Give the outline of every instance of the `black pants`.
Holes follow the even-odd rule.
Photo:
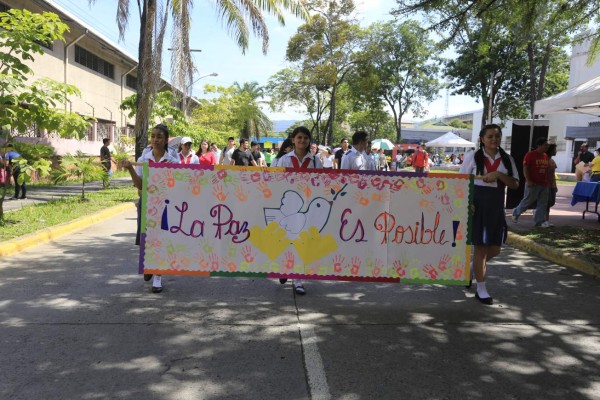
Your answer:
[[[14,197],[17,198],[25,198],[26,196],[26,184],[24,181],[22,185],[18,185],[18,179],[20,175],[21,171],[20,170],[20,166],[16,165],[18,166],[13,166],[13,176],[15,184],[15,193]],[[21,192],[21,196],[19,196],[20,194]]]

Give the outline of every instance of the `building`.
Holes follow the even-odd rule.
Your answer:
[[[123,134],[131,137],[134,121],[118,108],[124,98],[136,93],[137,79],[136,75],[137,59],[126,51],[86,24],[74,15],[50,0],[0,0],[0,12],[13,8],[26,9],[35,13],[52,12],[58,15],[69,27],[69,31],[65,33],[65,42],[57,41],[44,47],[45,55],[37,55],[34,64],[28,63],[34,72],[34,79],[47,77],[57,81],[75,85],[81,92],[81,97],[73,99],[63,106],[66,110],[97,119],[88,130],[85,140],[63,139],[55,134],[38,130],[34,125],[27,133],[21,133],[19,140],[36,143],[44,143],[52,145],[58,154],[75,153],[78,149],[87,154],[98,154],[103,138],[110,138],[112,143]],[[170,89],[170,85],[164,80],[165,89]]]

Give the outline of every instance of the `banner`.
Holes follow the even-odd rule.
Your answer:
[[[468,280],[470,259],[469,224],[472,182],[469,175],[432,173],[428,174],[324,170],[296,171],[279,168],[266,169],[222,166],[204,167],[196,165],[154,164],[144,166],[142,204],[142,239],[140,253],[140,272],[168,275],[237,276],[420,283],[463,284]]]

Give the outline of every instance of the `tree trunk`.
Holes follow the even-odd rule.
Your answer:
[[[530,113],[532,120],[534,117],[533,113],[534,111],[534,106],[536,99],[536,90],[537,86],[535,70],[534,43],[530,41],[527,45],[527,52],[529,67],[529,73],[530,85],[529,89]]]
[[[153,38],[156,15],[156,0],[148,0],[143,2],[143,9],[140,24],[140,39],[138,51],[137,85],[136,112],[136,117],[134,129],[134,134],[136,139],[135,154],[136,161],[141,156],[143,149],[148,145],[148,131],[151,108],[152,93],[149,83],[153,80],[150,76],[152,73]]]

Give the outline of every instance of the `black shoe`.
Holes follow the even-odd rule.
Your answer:
[[[305,295],[306,293],[305,289],[304,289],[303,285],[296,285],[294,289],[296,294],[301,295]]]
[[[13,196],[13,197],[8,198],[7,200],[18,200],[18,197]]]
[[[21,199],[27,199],[27,197],[26,196],[22,196],[22,197],[19,198]]]
[[[280,284],[284,284],[286,283],[288,279],[282,278],[279,279]]]
[[[493,298],[491,297],[485,298],[481,298],[476,292],[476,299],[477,299],[482,303],[486,305],[492,305],[493,303]]]
[[[162,286],[160,287],[155,287],[153,286],[151,291],[153,292],[151,293],[161,293],[163,290]]]
[[[152,279],[153,275],[151,274],[144,274],[144,278],[143,276],[144,281],[148,282],[149,281]]]

